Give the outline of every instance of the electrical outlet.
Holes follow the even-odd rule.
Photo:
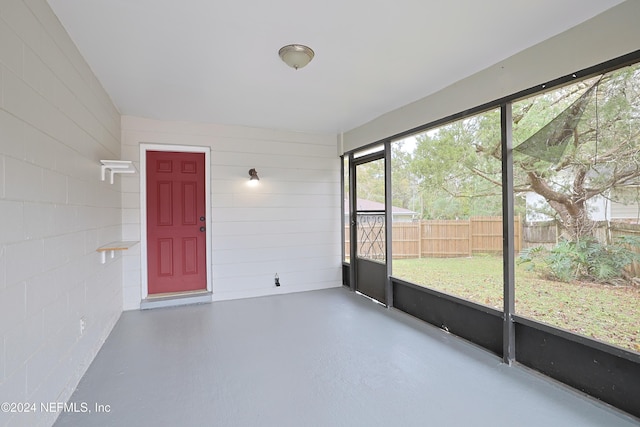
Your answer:
[[[275,277],[275,286],[278,287],[280,286],[280,283],[278,274],[276,272]]]
[[[81,336],[84,334],[86,326],[86,322],[84,317],[81,317],[79,322],[79,326],[80,336]]]

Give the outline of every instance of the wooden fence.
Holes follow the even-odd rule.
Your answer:
[[[397,222],[392,225],[392,250],[394,259],[409,258],[436,257],[467,257],[481,253],[502,253],[503,248],[502,227],[502,217],[473,217],[468,220],[425,220],[418,222]],[[520,251],[522,247],[522,228],[520,218],[515,218],[515,251]],[[346,232],[345,253],[349,254],[350,247],[348,226]]]
[[[476,254],[485,253],[502,254],[502,217],[473,217],[468,220],[428,220],[417,222],[397,222],[392,224],[393,254],[394,259],[437,257],[468,257]],[[558,242],[560,230],[555,222],[526,223],[515,217],[514,224],[516,253],[522,249],[538,246],[544,246],[550,249]],[[602,222],[594,232],[599,240],[609,243],[618,236],[640,236],[640,225],[623,222]],[[634,277],[640,277],[640,264],[636,263],[627,268]],[[345,228],[345,254],[350,254],[349,229]]]
[[[621,236],[635,236],[640,237],[640,224],[633,224],[622,222],[615,222],[610,224],[609,231],[610,229],[611,239]],[[634,263],[625,269],[634,277],[640,277],[640,263]],[[639,251],[637,247],[635,251]]]

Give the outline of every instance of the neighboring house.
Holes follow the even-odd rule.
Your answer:
[[[587,201],[590,218],[595,221],[608,221],[619,220],[629,222],[639,222],[640,218],[640,203],[637,198],[624,200],[623,198],[616,197],[611,199],[603,196],[596,196]],[[537,193],[530,192],[526,194],[526,222],[539,222],[552,220],[554,218],[543,212],[550,209],[545,199]]]
[[[404,208],[392,206],[392,222],[411,222],[418,219],[419,215],[417,212]],[[357,198],[357,205],[356,209],[359,211],[381,211],[385,210],[385,204],[365,199]],[[345,200],[344,209],[345,223],[348,223],[349,213],[349,205],[348,200]]]
[[[624,190],[617,190],[609,203],[611,212],[610,219],[634,223],[640,223],[640,187],[636,185],[625,188]]]

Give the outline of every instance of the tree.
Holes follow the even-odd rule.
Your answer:
[[[493,110],[482,114],[447,124],[437,129],[416,136],[417,143],[410,169],[417,178],[416,183],[422,190],[421,194],[424,208],[423,217],[433,219],[467,218],[473,215],[501,215],[501,166],[499,157],[479,155],[480,147],[487,147],[499,139],[500,131],[499,110]]]
[[[381,203],[385,203],[385,191],[384,160],[377,160],[355,166],[356,168],[356,173],[357,185],[356,183],[357,198],[369,200]]]
[[[634,65],[598,77],[563,87],[514,103],[513,107],[514,153],[514,186],[516,193],[534,192],[544,197],[556,218],[572,240],[591,234],[593,226],[588,201],[597,196],[611,197],[622,189],[640,183],[640,66]],[[500,161],[501,154],[497,111],[493,111],[448,124],[420,135],[411,166],[414,173],[420,177],[418,184],[431,194],[447,194],[456,199],[480,200],[485,211],[499,211]],[[550,147],[562,147],[555,158],[537,155],[535,144],[545,144]],[[554,127],[536,142],[535,136],[551,121]],[[590,100],[582,105],[578,101],[593,86],[594,90]],[[533,150],[518,151],[518,145],[532,142]]]
[[[420,198],[415,184],[418,178],[411,170],[412,155],[405,146],[405,142],[401,141],[396,143],[392,144],[391,148],[392,192],[392,199],[393,206],[397,206],[407,208],[417,212],[420,212]]]
[[[541,161],[535,157],[514,155],[515,159],[514,167],[518,168],[520,173],[516,191],[533,191],[545,198],[572,241],[592,232],[594,221],[590,218],[588,201],[597,196],[612,197],[615,190],[634,184],[640,175],[640,114],[640,67],[635,66],[622,69],[599,78],[569,86],[518,104],[514,116],[519,122],[513,127],[522,132],[530,131],[532,120],[543,109],[557,106],[562,107],[577,94],[591,86],[595,89],[593,99],[586,104],[582,117],[574,128],[567,123],[572,115],[567,115],[557,126],[561,131],[555,132],[547,143],[551,145],[560,144],[563,139],[567,142],[566,150],[554,161]],[[575,108],[575,102],[566,109]]]

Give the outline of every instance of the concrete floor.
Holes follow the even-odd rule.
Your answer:
[[[486,351],[395,310],[388,310],[343,288],[311,292],[145,311],[125,312],[79,385],[70,402],[85,403],[92,413],[61,413],[55,426],[368,426],[546,426],[639,426],[638,421],[519,366],[509,367]],[[109,413],[96,413],[95,404],[109,409]]]

